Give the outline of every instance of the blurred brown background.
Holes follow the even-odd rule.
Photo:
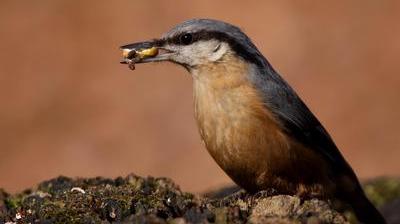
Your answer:
[[[251,1],[212,1],[113,1],[43,0],[37,1],[1,0],[0,8],[0,187],[15,192],[57,175],[80,176],[101,176],[113,177],[134,172],[140,175],[166,176],[174,179],[185,190],[198,192],[230,182],[201,145],[193,117],[191,76],[183,69],[171,64],[142,64],[133,72],[119,63],[120,58],[119,45],[157,37],[178,23],[190,18],[201,17],[220,19],[242,27],[279,72],[289,81],[328,129],[343,153],[362,179],[380,175],[400,175],[400,139],[400,100],[400,1],[310,1],[263,1],[256,4]]]

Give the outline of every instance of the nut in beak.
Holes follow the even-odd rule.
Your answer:
[[[150,47],[152,48],[142,49],[138,49],[140,50],[135,49],[123,48],[122,51],[123,61],[122,59],[121,63],[126,64],[128,64],[130,69],[133,70],[135,69],[135,63],[140,63],[143,59],[154,57],[158,55],[158,48],[154,47]]]

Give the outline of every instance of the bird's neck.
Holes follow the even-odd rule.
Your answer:
[[[231,89],[247,83],[247,74],[250,70],[250,66],[242,60],[238,58],[230,53],[223,55],[218,61],[206,63],[198,66],[191,70],[195,86],[196,84],[205,85],[214,90],[221,90],[223,91]]]
[[[198,67],[192,71],[194,88],[195,115],[199,125],[200,129],[215,129],[219,125],[223,125],[227,126],[245,119],[255,118],[259,116],[263,117],[267,112],[256,90],[248,80],[248,74],[250,71],[249,65],[242,60],[229,54],[222,57],[220,61],[203,65]],[[225,125],[220,122],[227,122]]]
[[[247,76],[249,69],[247,64],[241,60],[230,55],[225,55],[220,61],[202,65],[191,71],[193,76],[195,111],[195,115],[199,125],[200,129],[209,128],[207,124],[211,123],[215,126],[222,120],[228,117],[232,118],[233,115],[237,119],[238,113],[244,113],[248,105],[252,104],[251,101],[255,99],[255,92],[248,81]]]

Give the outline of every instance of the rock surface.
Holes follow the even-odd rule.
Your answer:
[[[110,179],[100,178],[83,178],[73,179],[65,177],[60,177],[40,183],[35,189],[31,189],[15,195],[10,195],[0,189],[0,223],[109,223],[113,222],[124,223],[169,223],[174,224],[197,223],[311,223],[347,223],[345,217],[333,209],[327,202],[315,199],[307,200],[302,200],[298,197],[286,195],[278,195],[272,190],[260,192],[252,196],[242,191],[237,191],[233,188],[211,193],[204,197],[196,196],[190,193],[182,192],[177,185],[167,178],[144,178],[132,175],[123,178]],[[400,184],[399,181],[389,184],[392,188],[390,197],[384,197],[384,179],[376,182],[371,182],[366,185],[366,190],[374,196],[373,201],[383,206],[388,201],[396,201],[395,198],[400,198],[400,187],[396,188],[394,183]],[[387,209],[397,211],[392,206]]]

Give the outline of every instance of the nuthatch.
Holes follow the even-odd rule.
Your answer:
[[[237,27],[224,22],[207,19],[193,19],[180,24],[165,34],[159,39],[122,46],[124,59],[122,63],[127,63],[132,66],[137,63],[168,61],[181,65],[192,74],[194,88],[195,114],[200,134],[208,151],[214,159],[233,181],[250,193],[269,188],[275,188],[279,193],[296,195],[307,198],[314,197],[338,200],[351,205],[359,221],[366,223],[385,223],[382,216],[366,197],[355,174],[325,129],[296,93],[274,69],[247,36]]]

